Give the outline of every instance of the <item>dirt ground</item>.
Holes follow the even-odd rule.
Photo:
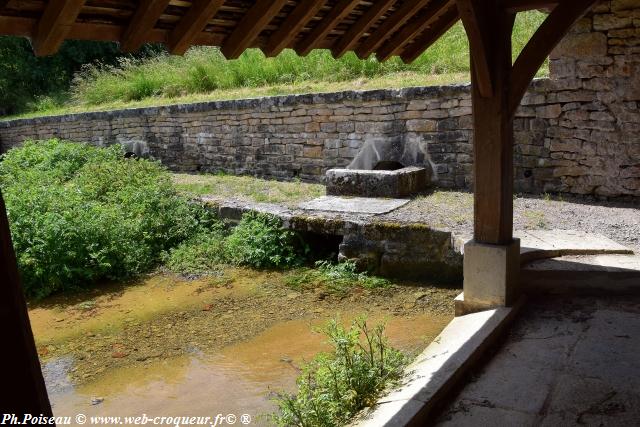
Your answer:
[[[315,318],[330,318],[337,315],[353,316],[365,313],[372,317],[398,316],[409,317],[424,313],[445,318],[453,317],[453,299],[460,289],[404,283],[377,289],[354,288],[344,294],[335,294],[322,289],[295,290],[285,285],[286,273],[230,268],[216,275],[191,281],[165,273],[157,273],[135,283],[104,286],[75,296],[56,297],[30,307],[30,317],[42,363],[57,358],[71,356],[75,362],[69,373],[74,384],[82,384],[114,368],[133,366],[190,354],[196,351],[214,351],[251,338],[277,323],[289,320]]]

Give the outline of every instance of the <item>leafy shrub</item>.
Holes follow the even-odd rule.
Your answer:
[[[215,271],[220,264],[229,264],[242,265],[258,268],[284,268],[298,265],[304,261],[308,249],[298,234],[292,231],[282,229],[280,221],[277,217],[271,215],[253,212],[244,215],[238,225],[228,233],[221,222],[213,222],[196,235],[169,252],[166,257],[166,266],[175,273],[186,275],[202,275]]]
[[[298,288],[309,285],[316,286],[324,286],[329,290],[338,293],[342,293],[354,286],[361,286],[367,288],[375,288],[386,287],[390,285],[389,281],[383,278],[372,276],[365,272],[359,272],[355,262],[349,260],[341,263],[334,263],[324,260],[315,262],[315,269],[305,269],[297,271],[291,274],[286,280],[287,285]]]
[[[371,330],[363,317],[354,321],[349,331],[333,320],[323,329],[333,349],[332,354],[323,353],[316,356],[312,362],[306,365],[297,380],[298,393],[294,395],[280,393],[276,399],[280,410],[274,417],[276,424],[283,426],[324,427],[345,425],[358,411],[373,404],[385,388],[401,379],[407,359],[401,352],[389,346],[384,333],[384,325],[377,325]]]
[[[287,267],[298,265],[303,262],[308,249],[303,242],[295,232],[282,229],[280,219],[272,215],[251,212],[245,214],[240,222],[233,230],[226,241],[226,247],[227,257],[230,262],[239,265],[245,265],[257,268]]]
[[[27,295],[39,298],[60,291],[89,286],[102,279],[121,279],[148,270],[159,261],[161,253],[196,234],[210,220],[202,208],[190,204],[179,196],[174,189],[167,171],[157,163],[144,160],[124,160],[121,147],[102,148],[54,140],[36,142],[32,141],[3,155],[0,165],[0,184],[3,190],[18,262]]]
[[[173,272],[184,275],[204,275],[213,272],[219,264],[226,262],[225,251],[225,236],[222,229],[222,225],[220,224],[211,230],[200,233],[177,247],[169,252],[166,258],[166,267]]]

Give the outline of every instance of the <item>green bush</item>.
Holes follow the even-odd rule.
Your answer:
[[[173,272],[184,275],[202,275],[215,271],[220,264],[232,264],[260,268],[286,268],[296,266],[303,263],[309,250],[298,234],[292,231],[282,229],[280,219],[272,215],[251,212],[245,214],[237,226],[227,233],[221,222],[210,224],[195,236],[174,249],[170,250],[166,257],[166,266]]]
[[[389,346],[384,333],[384,325],[379,325],[370,330],[365,319],[361,318],[353,322],[351,328],[347,330],[334,320],[327,325],[324,330],[333,349],[331,354],[324,353],[316,356],[312,362],[305,366],[297,381],[298,391],[296,395],[280,393],[276,399],[280,412],[274,415],[274,421],[281,426],[320,427],[340,426],[348,423],[351,418],[364,408],[372,405],[385,389],[401,379],[407,359],[401,352]]]
[[[226,241],[226,251],[228,260],[233,264],[250,266],[256,268],[291,267],[303,263],[308,249],[296,232],[282,229],[280,219],[272,215],[251,212],[245,214],[240,222],[233,230]]]
[[[175,273],[187,276],[194,276],[205,275],[214,272],[219,265],[226,262],[225,249],[225,238],[221,222],[211,230],[205,231],[198,234],[169,252],[166,258],[166,267]]]
[[[15,248],[25,290],[28,296],[39,298],[61,291],[89,286],[103,279],[121,279],[150,269],[159,261],[162,252],[193,236],[211,220],[201,207],[190,204],[175,192],[168,173],[159,163],[143,160],[126,160],[120,147],[101,148],[56,140],[27,142],[22,148],[12,149],[3,156],[0,165],[0,183],[5,199]]]

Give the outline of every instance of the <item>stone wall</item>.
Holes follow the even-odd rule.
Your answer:
[[[136,151],[158,159],[175,171],[210,172],[219,171],[283,179],[321,180],[326,169],[347,166],[367,140],[383,138],[401,138],[419,147],[437,185],[446,188],[470,188],[472,184],[472,125],[470,91],[467,85],[288,96],[248,100],[212,102],[0,122],[0,143],[3,151],[26,140],[56,137],[102,145],[121,143]],[[578,23],[553,54],[550,61],[551,79],[535,80],[523,101],[515,122],[515,166],[516,187],[519,191],[588,194],[610,197],[639,197],[640,191],[640,0],[616,0],[603,3]]]
[[[321,180],[326,169],[347,166],[366,140],[400,136],[421,146],[427,165],[429,156],[438,166],[437,173],[443,186],[466,186],[465,178],[470,174],[471,148],[469,141],[471,114],[469,88],[465,86],[447,86],[391,90],[284,96],[248,100],[226,101],[72,115],[0,122],[0,141],[3,151],[28,139],[56,137],[77,141],[86,141],[100,145],[119,143],[145,151],[174,170],[211,172],[222,170],[231,173],[286,179],[297,178],[315,181]]]
[[[640,196],[640,0],[615,0],[601,3],[586,17],[579,21],[551,55],[550,65],[551,79],[535,83],[523,102],[516,121],[516,177],[522,190],[562,192],[608,196]],[[526,179],[529,169],[533,176]]]

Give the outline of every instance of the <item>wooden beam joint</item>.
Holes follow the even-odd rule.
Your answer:
[[[84,0],[72,0],[70,1],[58,0],[49,1],[41,17],[38,22],[34,37],[32,42],[34,51],[37,56],[44,56],[51,55],[57,52],[69,32],[73,26],[84,4]]]
[[[158,20],[169,4],[171,0],[143,0],[139,5],[135,12],[124,33],[120,45],[122,50],[126,52],[132,52],[138,50],[143,44],[149,40],[149,34],[154,28]]]

